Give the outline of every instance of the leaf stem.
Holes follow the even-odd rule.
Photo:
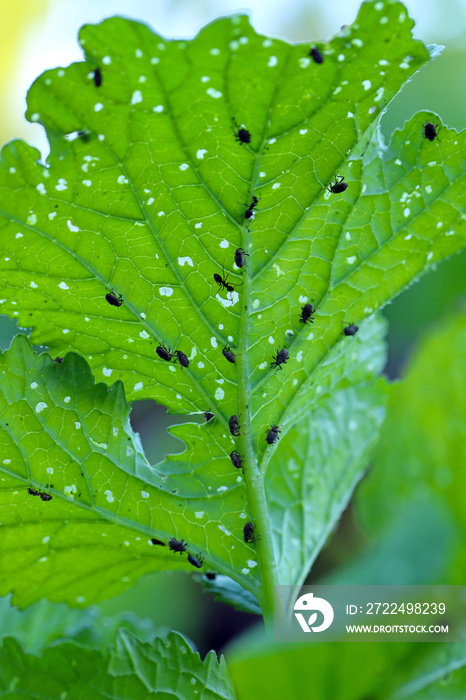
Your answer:
[[[252,443],[250,406],[249,399],[249,377],[247,357],[250,289],[250,274],[246,267],[243,276],[243,291],[242,302],[243,306],[241,316],[238,349],[239,353],[237,361],[238,402],[239,412],[246,420],[241,419],[243,432],[238,439],[240,451],[245,460],[244,476],[250,511],[252,515],[255,531],[259,538],[256,542],[257,559],[259,567],[261,588],[260,603],[266,627],[269,631],[273,628],[274,616],[274,587],[277,583],[271,524],[268,512],[264,483],[264,477],[260,471]],[[246,227],[245,238],[245,250],[247,250],[248,232]]]

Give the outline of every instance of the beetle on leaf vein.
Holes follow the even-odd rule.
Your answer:
[[[156,349],[156,352],[158,356],[162,359],[166,361],[171,361],[174,355],[173,355],[169,346],[168,350],[163,342],[161,346],[160,344]]]
[[[186,551],[188,545],[182,538],[179,542],[176,538],[171,538],[168,544],[170,550],[171,550],[176,553],[180,553],[180,555],[184,552]]]
[[[246,543],[252,543],[260,539],[260,536],[254,534],[254,530],[255,530],[254,526],[251,521],[250,521],[245,524],[245,525],[243,529],[243,538]]]
[[[348,184],[344,180],[344,176],[340,176],[336,175],[333,183],[328,186],[327,191],[330,193],[336,194],[344,192],[348,188]]]
[[[118,298],[113,292],[111,293],[107,293],[105,298],[109,304],[118,307],[120,307],[124,302],[123,298],[121,294],[120,294]]]
[[[188,562],[197,568],[201,568],[203,564],[204,559],[201,554],[202,553],[199,553],[195,556],[188,554]]]

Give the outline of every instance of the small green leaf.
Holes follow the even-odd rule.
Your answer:
[[[136,674],[149,692],[157,693],[175,691],[178,697],[195,698],[199,696],[207,700],[221,698],[232,699],[236,697],[229,677],[225,660],[222,655],[219,661],[214,651],[210,651],[201,663],[198,652],[193,652],[184,637],[177,633],[171,633],[165,638],[156,638],[152,644],[141,643],[125,630],[121,630],[117,634],[108,669],[110,674],[118,678]]]
[[[67,641],[72,640],[93,648],[103,648],[112,643],[117,629],[124,627],[134,633],[141,641],[150,642],[156,635],[156,630],[151,618],[141,619],[131,612],[124,612],[113,616],[103,617],[98,608],[89,607],[84,610],[70,608],[63,604],[54,604],[45,599],[20,611],[11,605],[10,596],[0,599],[0,637],[15,637],[21,644],[25,652],[37,654],[52,643],[58,640]]]
[[[0,649],[0,697],[10,698],[29,697],[39,697],[45,700],[54,700],[58,698],[96,700],[102,698],[150,700],[155,694],[160,697],[201,698],[208,700],[234,700],[235,696],[223,656],[218,662],[214,652],[209,652],[202,663],[198,654],[192,651],[184,638],[176,633],[171,633],[164,639],[158,638],[150,645],[140,641],[126,630],[119,630],[113,646],[103,653],[69,643],[58,644],[45,650],[41,658],[23,651],[19,643],[11,638],[4,639]]]
[[[214,579],[210,580],[204,576],[198,578],[202,583],[206,592],[213,594],[216,600],[230,605],[237,609],[242,611],[260,615],[261,611],[256,599],[253,595],[227,576],[220,575],[216,575]]]
[[[411,672],[412,679],[390,698],[394,700],[463,700],[466,683],[466,643],[455,643],[453,644],[441,644],[419,665],[415,672]]]

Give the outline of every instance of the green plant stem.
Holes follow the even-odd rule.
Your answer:
[[[239,353],[237,361],[238,377],[238,401],[242,433],[238,439],[240,451],[245,463],[244,474],[249,506],[256,532],[259,537],[255,544],[260,575],[261,592],[259,602],[261,606],[266,627],[269,631],[273,627],[275,602],[274,601],[274,587],[277,583],[271,524],[268,511],[264,483],[264,477],[260,472],[252,443],[250,410],[249,403],[249,375],[247,358],[250,287],[249,271],[246,267],[243,276],[243,285],[242,308],[238,349]],[[247,243],[248,233],[245,233],[245,250],[247,250]]]

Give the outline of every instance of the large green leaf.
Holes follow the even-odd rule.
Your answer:
[[[420,112],[385,146],[376,127],[384,107],[415,71],[430,58],[427,49],[411,37],[412,23],[399,1],[363,3],[355,23],[320,48],[325,59],[318,65],[309,55],[309,45],[293,46],[257,35],[243,16],[208,25],[192,42],[164,41],[143,25],[116,18],[80,31],[87,61],[46,73],[35,82],[28,96],[28,117],[44,125],[52,146],[46,166],[37,161],[37,152],[18,140],[3,148],[0,164],[0,299],[2,310],[33,330],[32,341],[48,345],[53,356],[72,350],[85,356],[98,379],[122,380],[127,399],[154,398],[180,414],[211,410],[216,417],[203,426],[186,425],[172,430],[187,443],[187,451],[151,469],[131,435],[136,458],[127,460],[117,439],[109,463],[105,454],[111,422],[88,454],[95,467],[91,492],[81,488],[79,455],[66,456],[81,501],[59,487],[52,505],[62,510],[54,521],[93,525],[70,533],[74,541],[95,547],[95,527],[107,528],[109,523],[149,534],[184,536],[207,557],[208,564],[269,601],[277,573],[272,538],[286,510],[268,511],[264,474],[271,456],[276,455],[269,471],[270,493],[286,479],[280,467],[289,430],[302,431],[309,413],[323,421],[322,434],[331,428],[336,404],[327,404],[330,393],[358,386],[358,395],[346,393],[344,412],[368,410],[368,423],[345,446],[355,452],[346,463],[342,441],[316,507],[321,512],[300,566],[311,562],[360,476],[380,417],[381,397],[369,386],[382,363],[383,347],[372,315],[422,272],[464,245],[465,178],[464,135],[442,127],[440,139],[425,140],[423,123],[434,116]],[[5,511],[13,523],[18,475],[25,483],[36,469],[42,485],[48,452],[33,450],[32,432],[23,436],[17,425],[10,445],[29,445],[20,469],[6,469]],[[62,446],[79,444],[72,422],[66,435],[55,426],[52,455],[63,462]],[[188,355],[189,367],[163,361],[154,350],[162,342]],[[256,546],[244,544],[241,530],[247,519],[254,520],[261,534]],[[264,439],[271,424],[280,425],[283,448],[270,448]],[[47,522],[44,504],[33,501],[34,536]],[[275,352],[286,345],[291,357],[281,372],[270,366]],[[300,323],[300,307],[311,300],[317,310],[314,325]],[[224,265],[235,291],[218,290],[214,278]],[[235,447],[245,458],[244,477],[233,469],[228,455]],[[228,433],[228,418],[237,413],[244,428],[235,442]],[[142,565],[131,569],[134,577],[157,565],[146,547]],[[108,572],[114,551],[102,558],[77,557],[83,567],[98,561]],[[325,190],[336,175],[344,176],[349,187],[339,194]],[[24,374],[19,374],[9,399],[24,402]],[[240,246],[250,255],[242,270],[234,266],[234,250]],[[251,144],[240,144],[233,133],[242,124],[252,133]],[[341,492],[334,498],[323,492],[344,471]],[[353,321],[361,326],[360,337],[343,337],[342,328]],[[220,350],[228,343],[237,354],[236,364],[228,363]],[[108,305],[104,295],[111,290],[124,298],[121,306]],[[254,218],[244,219],[252,195],[259,198]],[[174,557],[157,547],[157,558],[174,567]],[[128,557],[121,545],[117,559],[127,575]],[[38,563],[31,567],[34,581],[45,581]],[[304,442],[295,453],[301,460],[310,449]],[[138,496],[149,492],[152,509]],[[18,575],[13,584],[27,597]],[[88,420],[101,426],[96,412]],[[120,388],[109,394],[123,400]],[[93,596],[105,593],[93,584]],[[63,555],[71,558],[68,540]]]
[[[412,503],[407,507],[403,507],[387,524],[381,533],[367,543],[357,555],[322,579],[319,579],[319,584],[338,585],[384,585],[405,586],[438,583],[443,583],[458,543],[457,528],[450,512],[433,498],[421,503]],[[396,500],[396,493],[391,497]]]
[[[257,572],[240,573],[254,553],[241,537],[245,514],[241,509],[240,486],[224,458],[210,475],[210,482],[203,490],[201,476],[193,483],[169,476],[148,465],[129,423],[129,410],[119,381],[110,390],[103,384],[96,384],[85,361],[71,352],[61,365],[53,362],[48,355],[34,355],[25,336],[15,337],[11,349],[0,358],[0,413],[3,422],[0,434],[2,479],[1,484],[0,592],[15,592],[14,603],[25,605],[43,596],[76,604],[85,605],[119,593],[134,583],[143,574],[157,569],[178,568],[195,571],[185,558],[175,555],[169,548],[152,544],[152,537],[166,544],[171,537],[185,538],[193,555],[200,549],[208,554],[205,565],[227,574],[255,591],[257,587]],[[216,432],[219,426],[211,423],[201,426],[189,424],[183,426],[183,436],[188,441],[189,432]],[[49,502],[28,494],[29,486],[54,496]],[[229,488],[211,488],[216,480]]]
[[[463,246],[464,238],[454,232],[460,221],[463,136],[443,128],[441,142],[430,143],[423,136],[424,113],[416,116],[384,151],[377,138],[361,159],[365,134],[403,82],[429,58],[425,47],[411,39],[411,23],[399,2],[363,4],[355,24],[322,48],[326,60],[319,66],[306,56],[308,49],[258,37],[243,17],[215,22],[191,42],[163,41],[144,26],[116,18],[82,30],[80,36],[88,61],[43,74],[28,94],[28,117],[45,125],[53,146],[46,168],[36,162],[37,153],[18,141],[3,149],[1,181],[2,247],[9,260],[0,262],[6,280],[3,310],[33,328],[32,341],[48,344],[53,354],[72,349],[85,354],[97,375],[123,380],[128,399],[154,397],[177,412],[212,410],[223,422],[240,408],[247,390],[255,449],[260,455],[266,450],[262,432],[272,419],[284,424],[313,402],[312,373],[338,340],[343,324],[370,315],[431,263]],[[232,283],[244,285],[230,297],[217,291],[212,274],[233,269],[233,250],[240,245],[251,254],[244,272],[233,271]],[[185,352],[192,360],[187,370],[164,362],[155,355],[155,346],[162,341]],[[311,330],[298,322],[300,305],[311,296],[319,306],[319,320]],[[220,353],[225,342],[244,351],[237,362],[240,382],[248,384],[236,395],[237,374]],[[269,367],[274,351],[286,342],[293,359],[279,375]],[[330,195],[324,188],[340,170],[350,183],[344,195]],[[253,135],[250,147],[235,142],[231,118],[247,126]],[[252,192],[262,198],[249,234],[243,214]],[[111,287],[126,300],[120,308],[110,307],[103,297]],[[78,138],[70,143],[58,138],[78,130],[89,131],[89,139]],[[94,87],[91,68],[99,65],[104,79],[100,88]]]
[[[0,697],[8,698],[39,697],[45,700],[54,700],[58,698],[96,700],[102,698],[112,698],[116,700],[144,700],[152,697],[215,700],[232,700],[236,697],[228,675],[224,658],[218,661],[214,652],[209,652],[203,662],[180,634],[171,633],[165,638],[157,638],[150,645],[139,640],[126,630],[119,630],[116,635],[114,646],[103,652],[82,647],[69,643],[58,644],[45,650],[41,658],[29,653],[25,653],[18,642],[12,638],[5,639],[0,647]]]
[[[239,698],[246,700],[256,697],[266,697],[272,700],[279,700],[284,697],[291,697],[295,700],[360,700],[364,699],[387,700],[464,700],[466,656],[464,643],[389,643],[385,642],[276,644],[259,638],[253,633],[236,640],[226,652],[230,674]]]
[[[415,657],[430,645],[399,643],[394,644],[377,642],[367,643],[326,643],[279,644],[249,636],[238,640],[226,653],[230,674],[239,698],[249,700],[259,697],[266,697],[271,700],[279,700],[284,697],[302,700],[385,700],[393,689],[399,686],[398,678],[410,664],[410,656]]]

